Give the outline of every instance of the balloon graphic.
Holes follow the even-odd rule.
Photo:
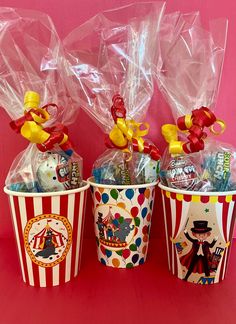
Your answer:
[[[147,214],[147,212],[148,210],[146,206],[144,209],[143,207],[141,214],[144,219]]]
[[[121,215],[119,214],[121,213],[115,213],[114,215],[115,219],[119,219]]]
[[[142,265],[144,262],[144,258],[142,258],[139,260],[139,264]]]
[[[148,233],[148,227],[149,226],[145,225],[142,230],[142,232],[144,235]]]
[[[122,256],[123,250],[120,250],[118,251],[115,252],[120,256]]]
[[[104,190],[104,188],[98,188],[99,192],[102,194]]]
[[[149,212],[147,216],[147,221],[149,222],[151,219],[151,214]]]
[[[134,224],[136,225],[135,229],[134,230],[134,237],[138,232],[138,227],[137,226],[139,225]],[[135,218],[135,220],[139,220],[139,218]]]
[[[115,258],[113,258],[112,261],[113,266],[117,268],[119,267],[120,263],[119,259]]]
[[[137,247],[136,244],[131,244],[129,248],[130,248],[131,251],[137,251]]]
[[[140,188],[138,189],[140,194],[143,194],[144,193],[146,189],[144,188]]]
[[[148,235],[147,234],[143,236],[143,240],[144,242],[148,242]]]
[[[107,257],[109,258],[112,254],[112,252],[111,251],[106,249],[105,252]]]
[[[131,214],[134,218],[135,217],[137,216],[139,212],[139,208],[135,206],[136,207],[132,207],[131,210]]]
[[[102,258],[100,260],[103,265],[106,265],[106,261]]]
[[[128,263],[126,266],[126,268],[133,268],[133,264],[132,263]]]
[[[97,190],[95,193],[95,197],[99,203],[101,200],[101,196],[99,192]]]
[[[122,252],[122,257],[123,255],[124,259],[127,259],[130,255],[131,253],[129,249],[124,249]]]
[[[117,200],[118,196],[118,191],[116,189],[112,189],[110,192],[111,197],[116,200]]]
[[[135,219],[134,217],[134,220],[136,228],[140,225],[140,218],[136,217]]]
[[[126,208],[126,206],[123,202],[119,202],[118,204],[117,202],[117,206],[124,209]]]
[[[105,205],[108,201],[109,199],[109,198],[108,194],[104,193],[102,195],[102,200]]]
[[[132,261],[134,264],[138,261],[139,257],[139,254],[134,254],[132,257]]]
[[[102,244],[100,247],[101,251],[105,256],[106,254],[106,250]]]
[[[150,189],[146,189],[144,193],[145,198],[149,199],[150,195]]]
[[[145,255],[147,251],[147,245],[145,245],[144,247],[143,245],[142,252],[144,255]]]
[[[144,194],[140,194],[138,197],[138,202],[140,206],[142,205],[145,199]]]
[[[133,198],[134,194],[134,190],[132,189],[127,189],[125,192],[126,197],[131,200]]]
[[[136,239],[135,243],[137,246],[138,248],[141,244],[141,240],[142,241],[140,237]]]

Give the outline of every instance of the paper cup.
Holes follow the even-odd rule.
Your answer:
[[[81,258],[83,230],[87,189],[90,187],[85,181],[83,187],[76,189],[66,191],[45,193],[27,193],[11,191],[5,187],[4,190],[9,197],[10,205],[12,216],[23,279],[25,283],[33,286],[44,287],[57,286],[69,281],[78,275]]]
[[[179,278],[189,282],[201,284],[213,284],[222,281],[225,277],[226,272],[229,259],[229,254],[233,233],[236,211],[235,207],[236,191],[228,192],[200,192],[177,190],[158,184],[162,191],[165,226],[168,260],[169,269]]]
[[[131,268],[144,263],[146,259],[148,247],[152,212],[155,194],[155,183],[139,185],[119,185],[115,186],[98,184],[93,181],[93,177],[87,180],[90,184],[93,198],[93,208],[95,231],[98,257],[99,261],[105,265],[116,268]]]

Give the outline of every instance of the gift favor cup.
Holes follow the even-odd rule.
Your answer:
[[[158,184],[162,192],[167,250],[169,268],[174,275],[181,279],[192,283],[205,284],[213,284],[222,281],[225,277],[226,272],[229,260],[229,255],[233,234],[236,213],[235,209],[236,191],[228,192],[201,192],[177,190]]]
[[[148,247],[152,213],[155,195],[155,187],[156,183],[137,185],[110,185],[98,184],[93,181],[93,178],[88,178],[91,188],[93,200],[93,208],[95,231],[98,257],[99,261],[105,265],[116,268],[131,268],[144,263],[146,259]]]
[[[11,211],[15,233],[22,274],[24,282],[32,286],[45,287],[61,285],[77,276],[80,266],[85,208],[86,196],[89,185],[85,181],[81,188],[65,191],[45,193],[27,193],[11,191],[5,187],[4,190],[9,197]]]

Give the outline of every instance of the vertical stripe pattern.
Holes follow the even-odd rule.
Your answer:
[[[16,239],[22,275],[24,282],[32,286],[45,287],[55,286],[69,281],[78,274],[81,257],[82,236],[84,221],[87,186],[85,190],[69,193],[64,195],[27,197],[21,196],[9,195],[9,199],[13,223]],[[37,261],[35,247],[39,247],[44,238],[36,237],[37,233],[32,240],[32,248],[33,252],[29,253],[27,238],[27,234],[31,229],[34,235],[37,230],[38,223],[41,219],[48,227],[54,218],[62,220],[57,227],[60,231],[60,224],[64,225],[63,220],[70,225],[61,228],[62,233],[55,230],[56,235],[54,241],[55,247],[61,246],[62,252],[60,259],[57,261],[56,256],[54,263],[47,259],[47,263],[41,264]],[[68,237],[64,233],[68,229]],[[43,256],[40,260],[44,261]]]
[[[236,197],[235,195],[227,196],[227,192],[224,196],[206,196],[208,195],[200,196],[188,194],[178,194],[162,189],[162,195],[165,230],[169,270],[182,279],[182,274],[181,265],[178,258],[175,246],[175,240],[186,225],[188,218],[188,214],[191,204],[214,204],[215,208],[215,217],[214,222],[217,223],[221,235],[227,246],[222,255],[215,277],[215,283],[216,283],[224,279],[228,264],[230,244],[232,240],[236,215],[235,201]]]

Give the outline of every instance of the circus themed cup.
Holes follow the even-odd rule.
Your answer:
[[[148,247],[152,213],[155,195],[155,187],[156,183],[137,185],[112,185],[98,184],[93,181],[93,177],[87,180],[90,184],[93,198],[93,207],[95,231],[97,246],[98,259],[104,265],[116,268],[131,268],[143,264],[146,259]]]
[[[69,281],[78,275],[81,259],[83,230],[87,190],[90,186],[85,181],[82,187],[76,189],[64,191],[41,193],[28,193],[11,191],[5,187],[4,190],[9,197],[10,205],[12,216],[23,279],[25,283],[31,286],[44,287],[57,286]]]
[[[179,190],[169,188],[159,183],[162,193],[167,250],[169,270],[180,279],[193,283],[202,284],[213,284],[222,281],[225,277],[228,265],[236,213],[235,203],[236,199],[236,191],[220,192],[199,192]]]

